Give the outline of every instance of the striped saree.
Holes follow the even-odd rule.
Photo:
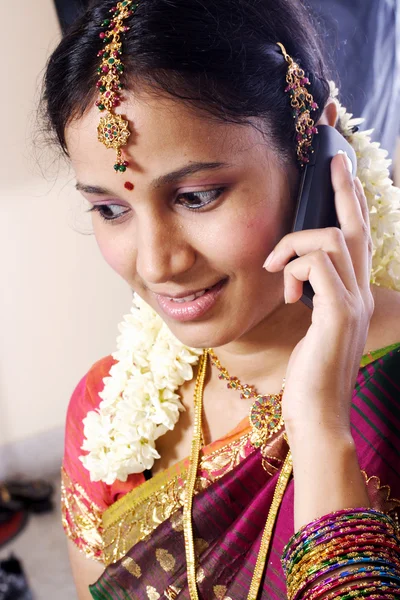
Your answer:
[[[275,435],[263,451],[253,449],[249,441],[249,425],[244,421],[222,442],[217,442],[203,449],[193,504],[193,527],[197,557],[197,584],[201,600],[244,600],[247,596],[264,527],[281,467],[289,449],[281,431]],[[182,516],[183,495],[188,464],[186,460],[143,483],[122,497],[105,511],[102,517],[102,530],[105,559],[108,565],[103,575],[89,590],[95,600],[133,599],[138,600],[176,599],[188,600]],[[399,522],[400,512],[400,343],[363,357],[353,396],[352,409],[352,431],[373,507],[389,514]],[[289,482],[278,512],[259,597],[263,600],[286,599],[285,581],[280,561],[283,548],[294,532],[293,513],[293,481]]]

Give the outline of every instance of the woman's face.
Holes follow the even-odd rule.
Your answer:
[[[283,301],[282,275],[268,273],[262,268],[264,261],[279,239],[288,231],[293,215],[293,198],[298,171],[280,165],[275,154],[258,131],[252,127],[212,122],[174,100],[156,98],[143,94],[131,101],[124,114],[129,120],[131,135],[123,153],[130,165],[125,173],[114,173],[115,151],[106,149],[97,139],[98,109],[93,107],[83,117],[72,122],[66,133],[68,147],[77,179],[77,187],[93,206],[93,225],[97,243],[107,263],[150,305],[159,313],[174,334],[184,343],[193,347],[217,347],[253,334],[257,327],[268,318]],[[212,287],[201,297],[178,302],[176,296],[186,296]],[[171,174],[180,170],[184,171],[179,177]]]

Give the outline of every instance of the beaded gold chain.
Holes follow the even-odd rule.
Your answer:
[[[208,358],[215,355],[211,349],[205,349],[200,359],[194,394],[194,405],[195,411],[194,428],[185,494],[183,510],[183,521],[189,595],[191,600],[199,600],[196,579],[196,559],[194,547],[192,520],[192,507],[198,467],[201,444],[201,431],[204,387]],[[273,530],[280,505],[292,472],[292,458],[289,450],[276,485],[273,498],[263,533],[255,567],[247,598],[247,600],[257,600]]]
[[[268,439],[282,428],[284,424],[282,413],[281,403],[284,389],[285,379],[283,379],[281,390],[278,394],[270,394],[264,395],[258,394],[253,385],[244,384],[236,377],[232,377],[228,372],[221,364],[213,349],[209,347],[208,352],[212,363],[220,372],[218,378],[226,382],[228,389],[239,390],[241,399],[248,399],[255,398],[249,413],[249,419],[252,430],[250,440],[253,446],[257,448],[263,446]]]

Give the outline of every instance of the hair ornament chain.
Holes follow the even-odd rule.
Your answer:
[[[115,108],[120,105],[121,99],[120,91],[124,88],[120,78],[124,71],[124,65],[121,59],[122,53],[121,35],[130,29],[125,24],[125,20],[133,14],[139,4],[129,0],[123,0],[110,10],[111,18],[106,18],[100,26],[107,29],[98,35],[105,45],[103,49],[99,51],[98,55],[102,59],[97,71],[100,77],[96,85],[100,93],[99,99],[95,102],[100,112],[107,111],[106,115],[101,117],[98,127],[98,140],[108,148],[116,149],[117,157],[114,167],[115,172],[125,172],[129,164],[122,156],[121,147],[127,144],[130,133],[127,120],[115,113]]]
[[[313,97],[306,87],[310,82],[305,73],[286,51],[285,47],[281,43],[277,43],[288,65],[286,77],[286,84],[285,93],[289,93],[293,117],[296,121],[296,150],[297,160],[302,168],[309,162],[309,154],[313,153],[312,142],[313,136],[318,130],[311,116],[311,112],[316,111],[318,106]]]

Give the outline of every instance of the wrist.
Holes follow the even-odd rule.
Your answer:
[[[355,443],[353,438],[350,432],[341,434],[328,432],[324,436],[324,432],[304,432],[304,436],[299,436],[293,441],[288,438],[292,456],[294,468],[302,472],[330,472],[331,474],[342,473],[346,471],[350,468],[360,471]]]
[[[307,424],[301,427],[297,426],[294,428],[288,427],[285,423],[285,429],[292,454],[320,451],[342,450],[347,452],[356,451],[354,440],[349,426],[342,425],[326,426]]]
[[[355,444],[350,431],[345,429],[337,431],[310,428],[295,436],[291,441],[288,435],[292,455],[295,489],[295,519],[296,529],[325,514],[346,508],[363,507],[370,507],[364,477],[359,466]]]

